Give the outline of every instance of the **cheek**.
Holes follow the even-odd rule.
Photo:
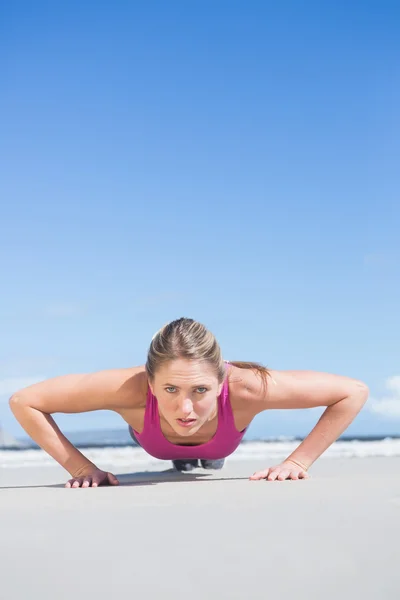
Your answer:
[[[200,416],[207,416],[214,410],[215,406],[215,398],[210,398],[204,399],[195,403],[194,408],[195,412]]]
[[[174,411],[174,408],[173,404],[170,399],[166,399],[158,397],[157,400],[159,410],[163,415],[168,414]]]

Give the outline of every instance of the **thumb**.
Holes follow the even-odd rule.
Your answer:
[[[260,471],[255,472],[252,476],[249,477],[250,480],[256,480],[265,479],[268,475],[270,470],[268,467],[266,470]]]
[[[107,473],[108,480],[111,485],[118,485],[119,483],[118,479],[111,473]]]

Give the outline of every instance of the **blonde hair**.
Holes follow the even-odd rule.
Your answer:
[[[178,359],[185,359],[194,360],[210,364],[215,370],[219,383],[222,383],[226,375],[226,370],[220,347],[214,335],[202,324],[190,318],[181,318],[166,324],[154,334],[148,352],[146,367],[147,374],[150,381],[154,381],[154,377],[158,369],[167,362]],[[266,367],[257,362],[229,361],[230,364],[242,369],[251,369],[261,376],[263,384],[267,386],[267,378],[270,374]]]

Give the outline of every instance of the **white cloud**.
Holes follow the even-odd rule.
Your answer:
[[[7,399],[13,394],[19,390],[35,383],[41,382],[47,378],[44,376],[33,376],[29,377],[20,377],[8,378],[0,379],[0,397],[2,400]]]
[[[372,412],[388,417],[400,418],[400,375],[390,377],[386,381],[385,386],[391,393],[378,399],[371,398],[367,403],[368,409]]]

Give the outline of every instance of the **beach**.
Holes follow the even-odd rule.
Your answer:
[[[181,474],[172,471],[168,462],[157,461],[141,471],[126,468],[113,470],[120,480],[120,486],[92,489],[65,489],[64,485],[69,475],[57,465],[2,468],[0,472],[1,546],[1,598],[12,600],[31,598],[49,599],[131,597],[201,600],[207,596],[217,599],[266,599],[352,598],[394,600],[400,596],[399,551],[400,527],[400,456],[367,458],[322,458],[311,467],[309,480],[273,482],[247,480],[252,473],[267,466],[266,462],[228,459],[222,471],[207,472],[201,469]]]

